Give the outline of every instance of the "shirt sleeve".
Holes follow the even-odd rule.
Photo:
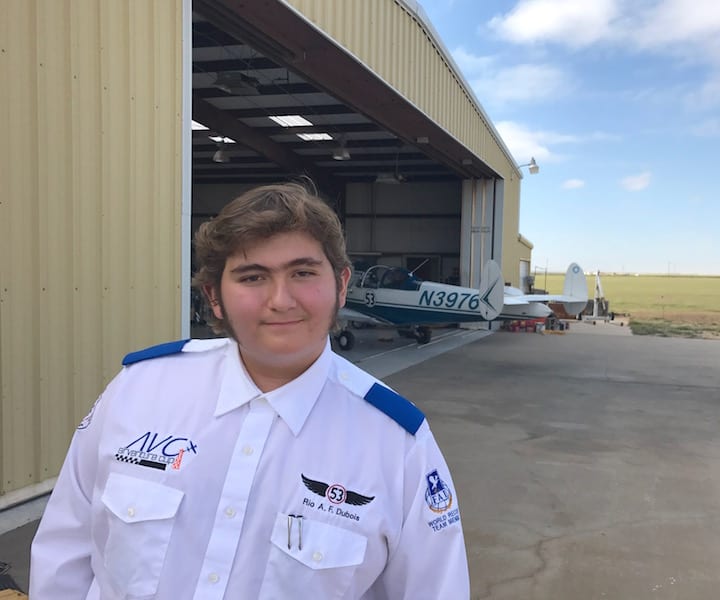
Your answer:
[[[394,599],[441,598],[466,599],[470,597],[469,572],[456,491],[448,467],[425,421],[417,433],[414,445],[406,455],[404,478],[404,520],[401,532],[396,544],[391,548],[388,563],[382,577],[382,584],[386,597]]]
[[[91,565],[92,546],[91,527],[91,505],[98,460],[98,447],[109,386],[80,424],[73,437],[67,455],[31,546],[30,581],[30,597],[37,600],[85,599],[94,577]]]

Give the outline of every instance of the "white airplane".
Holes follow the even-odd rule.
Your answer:
[[[504,307],[498,319],[515,320],[545,318],[551,315],[553,311],[544,303],[549,302],[558,302],[562,303],[566,313],[573,316],[577,315],[585,309],[588,299],[587,282],[583,270],[575,263],[571,263],[567,269],[564,281],[563,293],[559,295],[549,294],[525,294],[523,290],[509,286],[504,287]]]
[[[566,273],[563,294],[559,295],[524,294],[520,289],[503,285],[502,275],[497,262],[489,261],[482,270],[479,289],[425,281],[416,277],[414,273],[402,268],[376,265],[364,271],[355,272],[349,283],[345,308],[340,310],[339,319],[343,324],[342,330],[335,336],[340,350],[350,350],[354,344],[354,335],[346,326],[350,323],[366,323],[395,326],[402,335],[415,338],[419,344],[427,344],[431,338],[430,325],[505,319],[520,320],[548,317],[552,312],[545,303],[549,301],[562,302],[568,314],[579,314],[587,304],[587,286],[583,271],[576,263],[571,264]]]

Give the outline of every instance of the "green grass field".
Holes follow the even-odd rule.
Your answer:
[[[617,314],[625,314],[629,316],[631,327],[634,333],[691,337],[720,338],[720,277],[707,276],[605,275],[601,275],[601,282],[605,297],[610,302],[610,310]],[[564,274],[547,274],[547,290],[551,293],[561,293]],[[594,298],[595,275],[587,277],[589,298]],[[540,288],[545,285],[545,275],[539,275],[536,280],[536,287]]]

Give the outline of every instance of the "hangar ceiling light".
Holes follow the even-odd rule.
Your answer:
[[[271,120],[283,127],[289,127],[310,126],[314,125],[310,121],[303,117],[299,115],[286,115],[282,116],[268,116]]]
[[[401,174],[387,173],[379,173],[375,179],[375,183],[390,184],[399,184],[405,181],[405,177]]]
[[[258,89],[260,83],[258,79],[246,75],[240,72],[226,71],[217,72],[213,86],[229,94],[240,96],[259,95],[260,91]]]
[[[228,137],[218,136],[208,136],[210,137],[208,138],[217,143],[221,143],[221,142],[225,144],[230,143],[236,143],[234,139]]]
[[[349,160],[352,157],[346,147],[347,139],[345,135],[340,135],[338,138],[338,146],[333,150],[332,157],[334,160],[341,161]]]
[[[228,152],[225,149],[225,143],[221,141],[217,145],[217,151],[213,154],[212,161],[216,163],[230,163],[231,159]]]
[[[334,160],[343,161],[348,160],[352,157],[346,147],[339,147],[334,150],[332,156]]]
[[[327,133],[299,133],[301,134],[296,134],[299,138],[305,141],[319,141],[332,140],[333,138]]]

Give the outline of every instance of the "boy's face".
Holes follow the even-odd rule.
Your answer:
[[[244,363],[250,375],[258,382],[255,374],[272,372],[288,381],[301,373],[322,353],[339,307],[344,306],[350,271],[347,267],[342,273],[339,289],[331,265],[317,240],[303,232],[280,233],[259,243],[246,251],[231,255],[226,261],[218,295],[216,290],[205,289],[211,299],[217,301],[212,310],[218,319],[224,318],[238,343]]]

